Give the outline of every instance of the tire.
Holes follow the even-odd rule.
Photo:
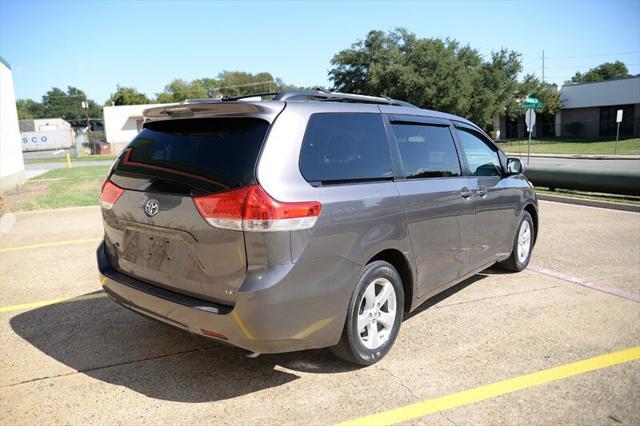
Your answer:
[[[332,352],[338,357],[351,363],[365,366],[374,364],[387,354],[393,345],[398,334],[403,316],[404,304],[404,293],[401,279],[396,269],[386,261],[375,261],[365,266],[352,294],[342,335],[337,346],[332,347]],[[383,298],[383,304],[378,307],[375,301]],[[358,331],[358,321],[362,327]],[[393,317],[393,324],[388,325]],[[377,333],[371,333],[375,329]]]
[[[523,211],[520,217],[514,238],[511,254],[509,258],[499,263],[498,266],[506,270],[517,272],[524,270],[529,264],[534,243],[535,233],[534,224],[531,216],[528,212]],[[528,227],[528,239],[523,235],[523,231],[525,234]],[[525,248],[527,250],[525,256],[524,253]],[[522,241],[523,245],[519,244]]]

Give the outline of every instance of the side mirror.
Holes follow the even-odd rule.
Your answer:
[[[522,163],[519,158],[508,158],[507,163],[507,174],[510,175],[518,175],[523,173],[524,169]]]

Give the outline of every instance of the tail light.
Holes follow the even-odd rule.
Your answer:
[[[229,229],[249,231],[286,231],[306,229],[311,228],[316,222],[321,210],[321,204],[315,201],[303,202],[282,202],[274,199],[259,185],[254,185],[245,188],[212,195],[194,197],[194,203],[205,220],[214,227]]]
[[[125,190],[119,187],[113,183],[108,179],[106,179],[102,187],[99,198],[101,206],[106,209],[111,209],[118,199],[123,194]]]

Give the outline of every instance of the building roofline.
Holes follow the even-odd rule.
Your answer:
[[[0,57],[0,62],[3,64],[10,70],[12,69],[11,65],[1,56]]]
[[[592,84],[605,83],[624,80],[639,78],[640,78],[640,74],[631,76],[625,77],[623,77],[612,79],[596,81],[588,82],[562,84],[561,88],[567,87],[571,87],[581,85],[587,85]]]

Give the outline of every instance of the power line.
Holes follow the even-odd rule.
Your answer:
[[[595,68],[598,66],[589,65],[569,66],[548,66],[547,64],[546,69],[568,69],[589,68]],[[640,65],[640,63],[629,63],[623,62],[627,66],[631,66]]]
[[[550,57],[546,56],[545,59],[573,59],[578,58],[597,57],[608,56],[625,55],[640,54],[640,51],[630,51],[626,52],[604,53],[598,54],[580,55],[566,56],[562,56]]]

